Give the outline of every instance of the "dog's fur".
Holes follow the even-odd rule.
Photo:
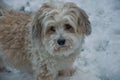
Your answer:
[[[91,31],[90,21],[89,23],[88,17],[84,10],[83,10],[74,4],[74,3],[67,2],[65,3],[60,3],[56,4],[48,3],[43,4],[39,10],[33,15],[35,16],[28,15],[21,12],[18,12],[14,10],[11,10],[4,13],[0,16],[0,47],[2,51],[4,51],[2,58],[5,64],[5,65],[10,66],[23,71],[33,72],[35,75],[36,80],[56,80],[57,76],[62,72],[65,73],[66,69],[70,68],[72,65],[75,59],[79,54],[81,49],[84,42],[85,35],[90,35]],[[65,39],[65,44],[61,46],[62,45],[58,45],[57,40],[59,40],[60,39]],[[68,70],[67,72],[69,73],[72,72]]]

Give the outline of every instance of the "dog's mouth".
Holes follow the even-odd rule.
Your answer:
[[[71,47],[67,45],[62,45],[64,46],[55,46],[54,48],[54,52],[62,52],[66,51],[71,48]]]

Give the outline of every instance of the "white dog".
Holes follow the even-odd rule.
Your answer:
[[[88,19],[88,17],[84,10],[83,10],[73,3],[68,2],[64,3],[55,3],[57,4],[50,3],[46,3],[41,6],[41,7],[31,19],[31,15],[29,15],[13,10],[8,10],[7,12],[3,12],[1,16],[0,17],[0,48],[4,51],[4,55],[2,56],[3,62],[4,60],[5,65],[10,66],[23,71],[33,72],[33,75],[34,73],[36,79],[34,80],[56,80],[58,76],[63,75],[70,75],[75,71],[71,67],[76,58],[80,53],[85,36],[90,34],[91,32],[91,28],[90,23]]]

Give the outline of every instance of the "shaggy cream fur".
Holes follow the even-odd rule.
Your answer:
[[[63,75],[70,75],[74,72],[74,68],[71,68],[74,61],[79,54],[81,49],[84,42],[85,35],[89,35],[91,32],[90,21],[89,23],[88,17],[84,10],[83,10],[73,3],[68,2],[66,3],[56,3],[58,4],[47,3],[43,4],[39,10],[34,14],[30,15],[28,15],[24,13],[15,11],[16,10],[10,10],[6,12],[1,13],[0,20],[0,47],[3,52],[4,52],[2,58],[6,66],[9,66],[23,71],[32,72],[35,76],[35,80],[56,80],[58,76]],[[58,45],[58,40],[64,39],[65,41],[63,45],[59,44]]]

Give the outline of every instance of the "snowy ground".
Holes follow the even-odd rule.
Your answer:
[[[75,63],[76,69],[77,67],[77,71],[75,74],[70,80],[120,80],[120,0],[70,0],[63,0],[65,1],[74,2],[79,6],[85,10],[88,14],[89,15],[92,26],[92,33],[90,36],[86,37],[86,42],[84,46],[85,47],[81,54],[77,59]],[[40,7],[42,3],[48,1],[46,0],[5,0],[6,2],[7,3],[16,9],[20,10],[22,6],[25,6],[25,11],[28,12],[35,11]],[[15,72],[11,72],[13,73],[0,73],[0,80],[32,80],[32,76],[28,75],[30,74]],[[29,3],[26,2],[30,1],[29,2]],[[61,80],[63,80],[62,78]],[[65,80],[67,80],[66,78]]]

